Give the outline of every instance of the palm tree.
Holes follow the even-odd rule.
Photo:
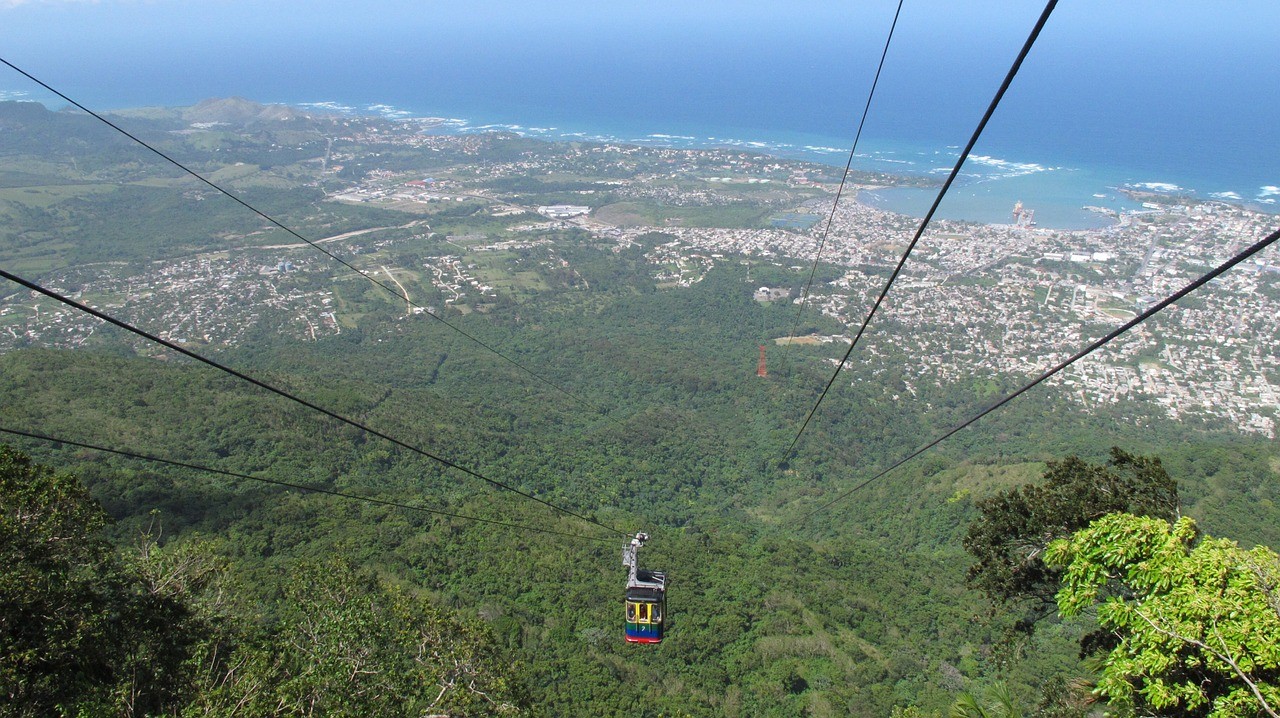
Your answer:
[[[1006,684],[998,681],[987,687],[983,694],[983,701],[979,701],[972,693],[961,693],[951,707],[949,714],[950,718],[1023,718],[1024,712],[1014,699]]]

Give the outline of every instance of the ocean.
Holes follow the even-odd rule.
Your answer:
[[[844,166],[894,7],[862,6],[840,22],[824,22],[817,2],[780,16],[758,9],[734,25],[670,4],[666,20],[636,11],[619,19],[580,4],[581,15],[544,15],[516,5],[502,5],[507,15],[476,19],[463,13],[435,18],[346,15],[333,4],[334,17],[277,33],[269,15],[254,15],[255,25],[239,28],[227,7],[204,8],[206,25],[190,22],[181,4],[100,4],[1,10],[13,21],[0,31],[0,55],[94,109],[191,104],[208,97],[229,96],[398,117],[438,117],[449,131],[509,130],[547,139],[591,139],[686,147],[732,147]],[[1135,187],[1276,210],[1280,194],[1280,74],[1259,24],[1242,19],[1236,33],[1207,26],[1193,4],[1173,2],[1189,16],[1179,21],[1166,2],[1156,27],[1138,31],[1142,7],[1066,7],[1052,19],[942,207],[939,217],[1006,223],[1016,201],[1033,210],[1040,227],[1099,227],[1109,220],[1087,206],[1121,210],[1135,206],[1117,189]],[[944,178],[998,86],[1039,8],[1005,0],[983,10],[987,15],[955,14],[945,2],[906,3],[853,167]],[[918,217],[929,207],[934,191],[902,188],[863,193],[859,200]],[[0,96],[61,104],[6,68],[0,75]],[[54,21],[55,44],[22,26]],[[147,33],[145,22],[166,26],[166,33]]]

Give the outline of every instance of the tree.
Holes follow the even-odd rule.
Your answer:
[[[1119,512],[1170,519],[1178,515],[1177,483],[1167,475],[1158,458],[1131,455],[1115,447],[1107,464],[1092,464],[1073,456],[1047,464],[1043,483],[1023,485],[978,502],[981,517],[972,523],[964,540],[965,549],[977,560],[968,572],[968,582],[996,602],[1024,611],[1017,628],[1030,634],[1038,620],[1052,614],[1056,607],[1054,597],[1060,583],[1061,571],[1046,565],[1042,559],[1044,549],[1055,539],[1066,537],[1104,515]]]
[[[279,610],[281,619],[259,636],[227,636],[220,645],[210,643],[199,658],[205,683],[188,711],[194,715],[215,716],[270,713],[283,716],[354,716],[369,717],[440,714],[479,715],[517,715],[521,699],[486,627],[434,607],[339,559],[320,564],[305,564],[290,573]]]
[[[38,465],[22,454],[0,446],[0,708],[0,715],[200,715],[393,716],[438,713],[477,715],[516,715],[524,700],[485,625],[438,608],[343,561],[304,565],[286,575],[273,620],[264,621],[261,605],[227,596],[223,584],[227,564],[203,541],[190,538],[162,545],[148,531],[135,548],[118,551],[101,536],[109,518],[76,477]]]
[[[1276,718],[1280,699],[1280,558],[1266,546],[1245,551],[1232,541],[1198,536],[1193,520],[1184,517],[1172,523],[1161,519],[1113,513],[1071,536],[1052,543],[1044,560],[1064,573],[1057,601],[1062,616],[1075,616],[1095,606],[1098,623],[1119,641],[1107,654],[1095,692],[1128,713],[1236,718],[1252,718],[1263,712]]]
[[[1084,677],[1068,678],[1060,675],[1051,677],[1041,688],[1041,700],[1033,715],[1037,718],[1081,718],[1091,713],[1092,708],[1097,701],[1097,697],[1092,692],[1095,684],[1093,680]],[[1102,662],[1095,656],[1086,660],[1085,668],[1096,673]]]
[[[186,593],[204,580],[171,561],[149,540],[124,562],[100,534],[109,519],[76,477],[34,463],[25,455],[0,445],[0,704],[8,714],[23,716],[57,715],[87,709],[107,714],[142,715],[180,703],[186,681],[180,668],[203,629],[183,600]]]
[[[112,633],[114,595],[118,593],[119,576],[109,545],[98,535],[107,517],[75,478],[33,463],[24,455],[0,445],[0,682],[8,708],[16,715],[49,715],[60,703],[91,692],[111,675],[110,658],[101,648]]]
[[[949,718],[1022,718],[1024,711],[1014,698],[1007,685],[1003,683],[994,683],[984,691],[983,700],[968,692],[961,693],[951,707],[949,713]]]
[[[913,705],[907,706],[895,706],[891,709],[890,718],[941,718],[941,714],[935,710],[929,711]]]

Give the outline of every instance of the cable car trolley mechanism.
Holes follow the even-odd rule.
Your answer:
[[[638,568],[638,553],[640,548],[649,537],[644,533],[637,533],[623,549],[623,565],[629,569],[625,600],[625,637],[627,642],[654,644],[661,642],[664,634],[666,577],[664,572]]]

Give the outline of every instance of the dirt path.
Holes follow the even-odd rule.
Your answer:
[[[385,265],[380,265],[380,267],[385,274],[393,281],[400,290],[402,296],[406,302],[406,315],[411,314],[411,306],[412,304],[406,289],[404,287],[393,274]]]

